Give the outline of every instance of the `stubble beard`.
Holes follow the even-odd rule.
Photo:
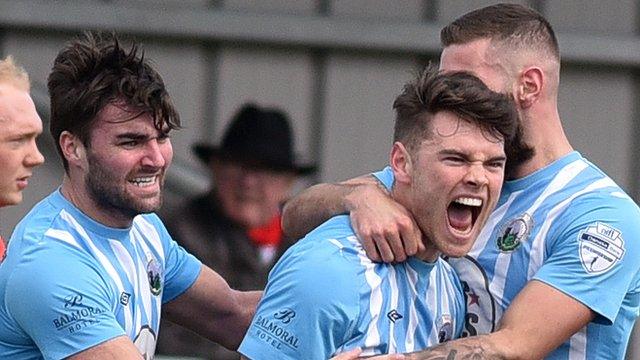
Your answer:
[[[120,180],[107,171],[103,170],[106,168],[93,156],[89,155],[88,159],[89,165],[89,171],[85,176],[85,182],[88,194],[97,206],[103,211],[121,217],[132,219],[139,214],[150,213],[159,209],[162,204],[162,192],[158,196],[157,201],[150,203],[127,194],[123,184],[120,184]],[[162,190],[162,183],[160,187]]]

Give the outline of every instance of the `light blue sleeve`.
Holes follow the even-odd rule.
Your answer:
[[[610,325],[615,319],[626,295],[630,291],[635,292],[639,291],[638,276],[640,268],[640,212],[637,207],[630,199],[599,194],[576,199],[570,208],[561,217],[548,236],[549,241],[547,250],[548,256],[534,278],[550,285],[584,304],[598,314],[595,321]]]
[[[390,166],[387,166],[381,170],[373,173],[371,174],[375,177],[385,186],[387,190],[391,190],[393,186],[394,182],[394,175],[392,170]]]
[[[154,214],[144,216],[146,219],[152,222],[159,233],[164,248],[165,256],[165,284],[162,296],[162,302],[167,303],[182,294],[193,285],[200,273],[201,269],[201,262],[174,241],[169,234],[161,220]]]
[[[61,359],[85,350],[115,337],[126,334],[115,318],[114,311],[117,301],[111,297],[118,292],[112,289],[106,274],[87,256],[70,245],[59,243],[52,245],[44,245],[37,256],[31,257],[27,255],[15,269],[8,280],[5,300],[7,308],[17,324],[36,344],[45,359]],[[45,238],[44,242],[54,242],[58,240]]]
[[[289,249],[276,265],[270,274],[269,281],[254,318],[238,351],[251,360],[272,359],[328,359],[348,340],[359,316],[359,304],[358,287],[353,267],[336,252],[327,252],[319,249],[335,246],[328,241],[316,241],[306,238]]]

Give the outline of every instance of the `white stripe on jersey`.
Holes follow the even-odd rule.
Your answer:
[[[151,243],[154,250],[156,250],[160,257],[160,261],[162,265],[162,268],[165,268],[165,259],[164,248],[161,243],[160,236],[158,233],[156,228],[142,216],[138,216],[134,219],[134,223],[140,227],[140,231]]]
[[[450,297],[452,299],[456,297],[452,282],[447,280],[451,278],[444,267],[440,273],[440,280],[443,288],[446,294],[440,294],[440,305],[439,314],[448,314],[451,316],[452,332],[452,338],[455,334],[456,326],[455,317],[450,313],[449,309],[451,309],[449,301]],[[436,324],[439,319],[432,319]],[[442,261],[440,258],[438,261]]]
[[[116,285],[119,293],[124,292],[124,287],[121,279],[118,273],[105,255],[97,248],[84,229],[68,212],[63,209],[60,212],[60,217],[79,233],[85,243],[92,251],[95,257],[107,272]],[[130,312],[126,311],[123,311],[125,318],[125,331],[127,334],[131,334],[132,328],[132,321]]]
[[[587,341],[586,334],[586,326],[570,338],[570,348],[569,353],[568,360],[582,360],[586,359],[586,345]]]
[[[380,343],[380,334],[377,326],[380,316],[381,309],[383,304],[382,298],[381,279],[375,272],[375,265],[366,255],[362,247],[355,236],[350,236],[346,239],[351,242],[358,251],[358,256],[360,263],[365,269],[365,278],[371,290],[369,306],[369,312],[371,317],[371,321],[368,325],[367,332],[365,338],[363,350],[360,356],[368,356],[375,355],[373,347]]]
[[[146,268],[146,264],[141,256],[137,246],[134,245],[142,242],[135,230],[132,232],[133,238],[135,255],[138,271],[138,282],[139,286],[135,288],[135,290],[141,301],[147,323],[153,324],[153,320],[151,310],[151,299],[152,295],[150,290],[150,286]],[[137,313],[138,317],[142,316],[139,310]]]
[[[606,178],[602,178],[590,184],[582,190],[577,192],[572,193],[572,195],[558,204],[548,213],[542,226],[541,230],[533,241],[532,245],[532,249],[530,253],[530,260],[528,270],[528,279],[530,280],[535,274],[542,264],[544,254],[545,240],[549,229],[555,220],[570,204],[575,198],[583,194],[591,192],[598,189],[614,186],[616,186],[612,179]]]
[[[144,296],[147,296],[148,301],[145,302],[147,317],[148,321],[151,326],[157,326],[152,322],[153,316],[151,309],[151,302],[152,302],[159,319],[161,312],[162,300],[160,295],[156,296],[151,296],[151,289],[147,278],[147,286],[142,288],[146,290]],[[146,255],[143,266],[145,277],[147,276],[147,272],[146,267],[150,260],[155,258],[148,245],[155,246],[153,242],[149,245],[145,240],[146,238],[137,227],[132,230],[134,243],[142,248],[142,250]],[[162,248],[159,249],[155,248],[157,254],[162,254]],[[138,252],[138,259],[143,259]],[[164,262],[161,267],[164,269]],[[136,252],[138,251],[136,247]]]
[[[406,336],[405,342],[405,346],[406,352],[413,352],[415,348],[415,344],[414,339],[416,329],[419,321],[415,304],[417,303],[416,299],[418,295],[416,286],[418,282],[418,274],[412,267],[408,265],[408,262],[404,262],[404,267],[406,274],[411,293],[409,294],[412,298],[412,305],[410,308],[409,317],[409,321]]]
[[[431,309],[432,314],[437,314],[440,309],[438,307],[438,298],[440,295],[438,292],[439,285],[437,281],[437,272],[434,268],[429,275],[429,285],[426,294],[426,303],[428,304],[428,308]],[[432,319],[432,326],[431,331],[429,335],[429,344],[438,344],[437,318]]]
[[[534,214],[540,205],[551,195],[561,190],[583,170],[588,167],[584,161],[574,161],[566,166],[558,172],[554,178],[531,206],[525,212],[530,215]],[[491,293],[503,303],[499,304],[503,307],[508,306],[504,302],[504,294],[506,278],[510,263],[511,257],[509,253],[501,253],[497,255],[494,270],[494,275],[490,283],[489,288]]]
[[[54,229],[50,228],[45,232],[45,236],[53,238],[62,241],[75,247],[81,250],[83,250],[79,243],[77,241],[69,232],[57,229]]]
[[[114,253],[117,259],[124,271],[129,281],[134,289],[139,288],[137,272],[134,262],[126,248],[117,240],[110,239],[109,242]],[[127,334],[132,337],[136,335],[141,327],[141,323],[137,317],[132,329],[134,332]],[[139,302],[135,302],[130,306],[125,308],[123,312],[130,312],[139,313],[141,309],[136,309],[135,306]],[[133,296],[138,296],[138,293]]]
[[[398,287],[396,278],[397,274],[395,268],[391,266],[388,267],[389,272],[389,276],[391,301],[391,309],[397,309],[398,303]],[[397,346],[395,338],[395,322],[391,321],[389,324],[389,332],[388,330],[389,338],[389,346],[388,353],[392,354],[397,352]]]

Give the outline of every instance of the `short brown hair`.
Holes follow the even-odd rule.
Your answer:
[[[29,77],[26,71],[15,63],[12,56],[7,56],[6,58],[0,61],[0,83],[5,84],[10,84],[24,90],[29,91],[30,87]]]
[[[52,71],[48,79],[48,87],[51,99],[51,108],[50,131],[62,159],[65,168],[68,172],[68,164],[61,151],[59,137],[63,131],[69,131],[79,138],[85,146],[89,146],[91,130],[100,111],[109,103],[122,102],[142,112],[150,113],[158,130],[167,131],[181,127],[179,116],[173,105],[160,75],[149,64],[134,42],[129,51],[124,50],[115,34],[101,34],[85,33],[82,37],[70,42],[60,51],[55,60]]]
[[[440,35],[442,46],[445,47],[456,44],[464,44],[479,39],[486,38],[503,43],[515,49],[524,48],[531,48],[547,52],[555,58],[559,60],[559,45],[553,29],[550,24],[542,15],[530,8],[517,4],[510,4],[502,3],[474,10],[460,17],[442,29]]]
[[[500,135],[504,140],[506,148],[513,139],[517,131],[518,123],[518,115],[512,98],[508,95],[491,91],[480,79],[468,72],[463,71],[451,72],[440,72],[433,66],[429,66],[418,75],[415,80],[405,85],[403,91],[395,100],[393,104],[396,114],[394,133],[394,141],[402,142],[410,151],[415,151],[422,141],[431,137],[431,119],[437,112],[448,111],[457,115],[467,121],[478,124],[489,131],[493,135]]]

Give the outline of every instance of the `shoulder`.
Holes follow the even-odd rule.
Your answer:
[[[357,284],[363,272],[355,237],[352,232],[344,229],[344,220],[334,218],[318,228],[287,250],[271,271],[267,287],[267,291],[277,283],[286,287],[286,291],[310,298],[321,296],[325,299],[327,294],[334,290],[338,293],[343,294],[352,290],[357,291]]]

